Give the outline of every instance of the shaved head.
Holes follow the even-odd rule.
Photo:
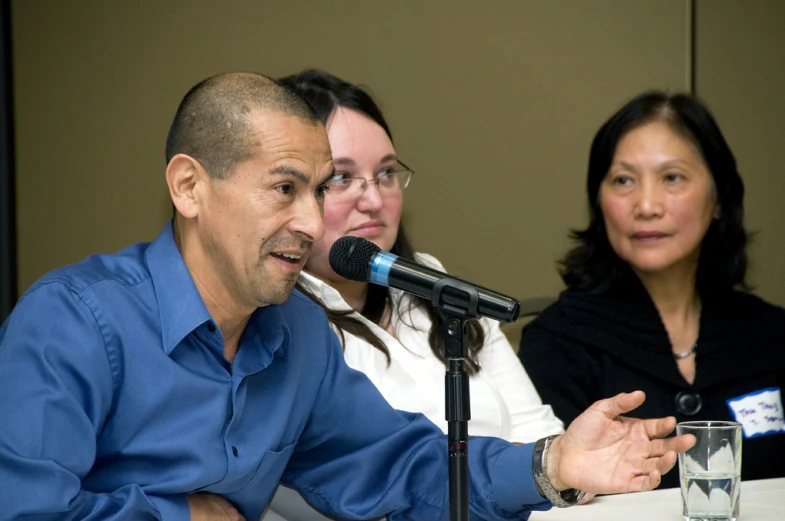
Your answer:
[[[229,177],[237,164],[254,156],[259,150],[259,138],[253,133],[250,119],[252,115],[267,112],[297,117],[313,125],[322,124],[309,104],[293,92],[270,78],[256,73],[232,73],[214,76],[195,85],[185,96],[179,106],[169,132],[166,145],[166,164],[176,155],[182,153],[197,159],[212,177],[221,179]]]

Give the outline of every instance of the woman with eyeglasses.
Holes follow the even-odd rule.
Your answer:
[[[444,267],[432,256],[414,252],[402,227],[403,191],[416,177],[412,169],[398,159],[390,131],[378,106],[364,89],[322,71],[309,70],[278,80],[305,98],[314,108],[326,126],[335,166],[335,175],[330,182],[324,205],[325,237],[314,244],[298,284],[299,289],[323,306],[342,342],[348,365],[366,374],[394,408],[422,413],[446,432],[444,378],[446,368],[442,332],[443,320],[427,300],[386,287],[343,279],[331,269],[328,259],[330,249],[336,240],[347,235],[363,237],[382,249],[441,271]],[[470,376],[471,408],[470,435],[493,436],[516,442],[531,442],[548,435],[563,432],[563,426],[548,406],[543,404],[506,338],[495,321],[484,319],[470,324],[468,372]],[[283,512],[279,494],[271,508],[288,519],[319,519],[314,514]]]

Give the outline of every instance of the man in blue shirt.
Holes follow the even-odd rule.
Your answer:
[[[315,506],[335,516],[358,519],[391,513],[391,519],[446,520],[448,509],[446,443],[438,428],[419,415],[393,411],[365,376],[346,367],[339,344],[320,308],[292,289],[312,244],[324,234],[321,215],[325,184],[334,171],[324,128],[304,101],[269,79],[255,74],[230,74],[210,78],[191,89],[179,107],[168,138],[166,178],[176,215],[153,243],[134,245],[113,255],[97,255],[44,276],[27,291],[0,330],[0,507],[3,519],[189,520],[258,519],[279,480],[299,489]],[[576,488],[605,493],[650,489],[675,462],[675,453],[693,443],[690,437],[659,439],[673,429],[673,419],[640,421],[616,417],[642,403],[642,392],[599,402],[574,422],[566,433],[541,446],[545,468],[539,468],[534,445],[514,446],[491,437],[470,441],[471,513],[484,519],[526,519],[530,510],[549,508],[561,490]]]

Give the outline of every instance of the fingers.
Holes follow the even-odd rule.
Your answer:
[[[663,439],[658,439],[656,440],[652,440],[651,445],[650,443],[649,457],[660,457],[670,450],[672,450],[667,442],[671,440]]]
[[[585,493],[585,494],[578,502],[579,505],[583,505],[588,503],[594,499],[595,495],[596,494],[590,493]]]
[[[636,492],[652,490],[660,484],[661,478],[661,473],[654,469],[652,472],[633,478],[630,483],[627,492]]]
[[[672,450],[678,453],[688,450],[694,446],[697,440],[694,435],[690,434],[685,434],[678,436],[674,437],[663,440],[668,450]]]
[[[654,471],[658,471],[663,474],[669,471],[675,464],[677,460],[677,454],[673,451],[667,451],[659,457],[651,457],[644,460],[639,471],[643,474],[649,474]]]
[[[610,398],[596,402],[591,407],[598,410],[611,419],[631,411],[641,405],[645,399],[645,393],[642,391],[635,391],[631,393],[622,393]]]
[[[658,469],[661,474],[664,474],[671,470],[675,466],[677,459],[677,453],[673,451],[668,451],[659,459],[658,464]]]
[[[647,435],[650,439],[655,438],[663,438],[672,432],[676,424],[676,419],[673,417],[665,417],[667,418],[648,419],[644,421],[644,427]]]
[[[222,510],[226,520],[231,521],[246,521],[245,519],[233,505],[227,501],[220,497],[221,501],[219,505]]]
[[[191,517],[191,521],[247,521],[239,512],[229,501],[218,495],[201,492],[187,496]]]
[[[686,434],[677,437],[652,440],[650,446],[649,456],[654,457],[661,456],[667,452],[672,451],[676,453],[681,453],[691,448],[695,444],[696,440],[694,436],[690,434]]]
[[[224,513],[226,520],[231,521],[246,521],[245,519],[233,505],[229,504],[223,507]]]

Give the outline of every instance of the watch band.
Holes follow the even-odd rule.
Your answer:
[[[534,477],[538,492],[556,507],[562,508],[575,505],[586,493],[575,489],[569,489],[559,492],[554,489],[547,476],[547,460],[548,452],[551,442],[559,435],[552,435],[538,440],[535,444],[532,459],[532,468]]]

